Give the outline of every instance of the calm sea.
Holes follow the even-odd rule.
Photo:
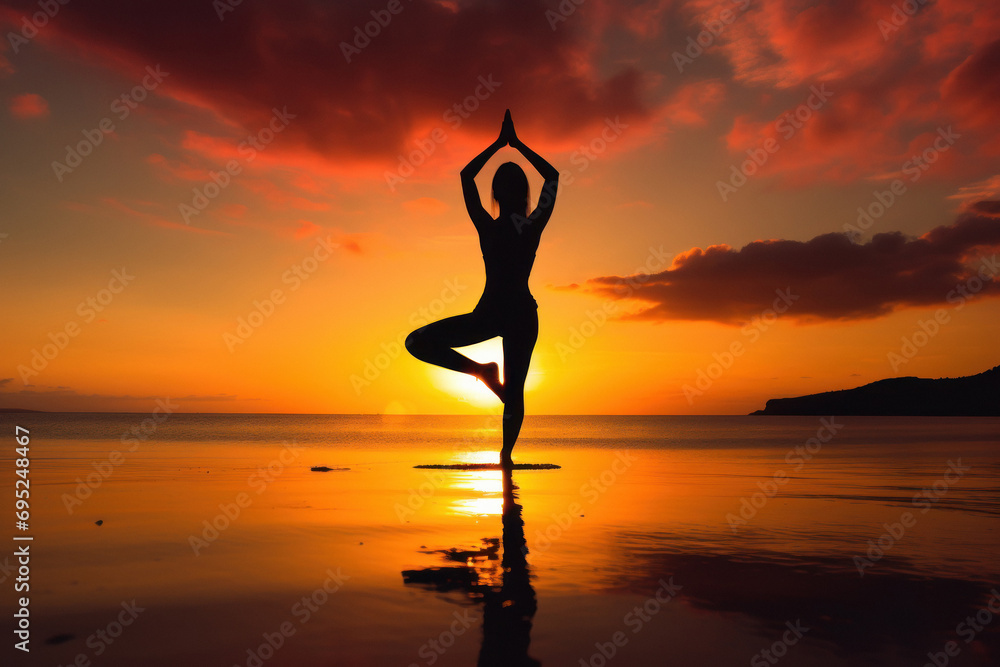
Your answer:
[[[528,416],[514,455],[517,462],[561,465],[553,470],[427,470],[416,465],[496,461],[500,416],[412,416],[41,414],[0,415],[9,442],[2,457],[4,497],[14,498],[14,425],[30,430],[33,648],[38,664],[70,664],[81,656],[103,665],[572,665],[851,665],[1000,665],[1000,418]],[[126,628],[113,625],[132,600],[144,610]],[[12,581],[7,557],[3,580]]]
[[[183,414],[174,414],[145,428],[150,442],[187,441],[191,442],[278,443],[292,439],[307,445],[359,447],[386,447],[419,444],[446,446],[462,442],[483,430],[499,430],[500,416],[401,415]],[[800,444],[822,425],[819,418],[807,417],[681,416],[528,416],[519,441],[521,448],[562,446],[664,448],[678,449],[768,447]],[[864,445],[869,447],[903,445],[908,452],[933,443],[950,447],[968,443],[990,443],[1000,446],[1000,420],[991,418],[838,417],[836,423],[846,425],[836,433],[837,446]],[[65,440],[116,440],[149,423],[153,415],[141,413],[26,413],[0,415],[3,423],[38,424],[46,438]]]

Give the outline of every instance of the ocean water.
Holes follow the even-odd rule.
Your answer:
[[[499,416],[403,416],[51,414],[0,414],[9,447],[4,447],[2,485],[13,511],[15,425],[30,431],[30,527],[10,534],[31,535],[31,654],[12,664],[191,665],[772,665],[1000,665],[1000,419],[940,418],[529,416],[514,454],[517,462],[557,464],[558,470],[425,470],[417,465],[497,461]],[[13,547],[0,556],[6,599],[14,600]]]

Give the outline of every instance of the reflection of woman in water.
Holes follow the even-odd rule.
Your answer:
[[[503,471],[502,536],[500,540],[483,539],[485,549],[474,555],[462,549],[439,550],[450,560],[460,560],[464,565],[455,567],[437,567],[402,571],[404,584],[424,585],[440,592],[465,590],[465,604],[470,598],[483,604],[483,638],[477,663],[478,667],[539,667],[540,662],[529,655],[532,625],[538,606],[526,557],[528,552],[524,530],[524,523],[511,469],[508,465]],[[494,575],[496,555],[490,552],[489,544],[499,542],[502,547],[502,557],[498,583]]]
[[[510,467],[505,467],[503,474],[503,487],[502,580],[500,588],[487,588],[483,594],[484,609],[483,618],[483,641],[477,663],[478,667],[538,667],[541,663],[528,655],[533,618],[537,610],[536,594],[531,584],[531,577],[526,560],[527,550],[522,513],[522,506],[518,503]]]
[[[478,231],[486,272],[486,283],[483,294],[473,312],[448,318],[425,326],[411,333],[406,340],[407,351],[423,361],[480,378],[504,403],[502,464],[511,465],[511,453],[519,433],[524,415],[524,385],[538,330],[537,305],[528,288],[528,280],[541,234],[551,215],[556,196],[558,171],[517,138],[508,109],[498,138],[460,172],[467,211]],[[498,168],[492,182],[492,198],[499,207],[499,216],[493,219],[482,206],[475,178],[489,159],[506,144],[519,151],[545,180],[538,206],[528,215],[529,192],[526,174],[516,163],[506,162]],[[497,363],[480,364],[453,349],[478,343],[497,336],[503,339],[504,378],[502,384]]]

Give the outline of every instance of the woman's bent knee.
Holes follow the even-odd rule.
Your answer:
[[[422,333],[422,329],[417,329],[408,335],[404,342],[404,346],[411,355],[418,356],[418,352],[424,347],[424,338]]]

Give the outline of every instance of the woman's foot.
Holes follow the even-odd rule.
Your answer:
[[[513,464],[512,455],[512,449],[503,448],[500,453],[500,462],[502,467],[508,469],[512,468]]]
[[[480,373],[477,377],[487,385],[497,396],[503,403],[504,399],[504,387],[500,380],[498,363],[493,362],[481,365]]]

